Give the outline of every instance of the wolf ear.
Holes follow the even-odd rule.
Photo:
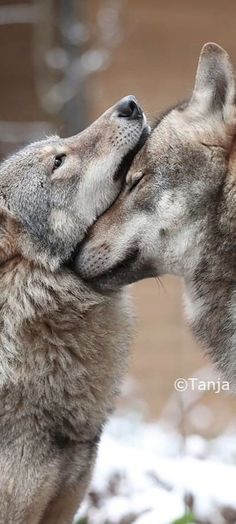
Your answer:
[[[232,66],[228,55],[225,50],[216,44],[212,43],[208,43],[203,46],[200,56],[196,75],[194,91],[189,105],[194,105],[197,110],[204,115],[216,113],[222,117],[224,121],[228,123],[232,118],[234,112],[235,94],[235,84]]]

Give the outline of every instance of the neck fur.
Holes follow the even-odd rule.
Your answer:
[[[233,387],[236,386],[236,249],[233,250],[224,238],[218,237],[216,230],[214,233],[214,243],[212,238],[208,238],[208,244],[202,252],[197,266],[185,276],[186,294],[185,292],[186,315],[193,332],[208,352],[220,371],[229,381]],[[215,242],[218,238],[218,244]]]

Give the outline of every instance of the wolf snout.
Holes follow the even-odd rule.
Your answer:
[[[105,242],[99,245],[89,245],[85,242],[84,246],[78,254],[75,259],[75,269],[81,276],[87,280],[95,277],[101,273],[107,266],[109,262],[110,252],[110,246]]]
[[[131,95],[129,95],[120,100],[117,105],[117,109],[118,117],[123,118],[127,118],[133,120],[139,119],[143,117],[143,112],[140,106],[139,106],[135,97]]]

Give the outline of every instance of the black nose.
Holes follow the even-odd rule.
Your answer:
[[[122,99],[117,105],[117,110],[119,118],[120,117],[124,117],[132,119],[136,119],[141,118],[143,114],[141,109],[137,103],[135,98],[132,96],[127,96]]]

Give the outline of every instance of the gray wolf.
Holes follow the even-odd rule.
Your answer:
[[[127,176],[125,185],[117,201],[94,225],[76,260],[77,270],[97,288],[109,291],[143,278],[171,273],[184,278],[186,291],[185,295],[187,317],[194,333],[209,352],[213,360],[234,387],[236,383],[236,117],[235,82],[231,63],[227,53],[218,45],[210,43],[204,46],[200,56],[193,93],[189,100],[176,106],[160,116],[150,136],[135,159]]]
[[[123,293],[119,291],[108,297],[91,290],[75,273],[69,263],[71,256],[85,236],[88,228],[113,202],[120,190],[122,178],[147,131],[144,114],[133,97],[128,96],[108,110],[85,131],[76,136],[64,139],[53,137],[31,144],[0,164],[0,441],[0,524],[66,524],[70,522],[87,488],[95,458],[97,446],[103,426],[113,406],[126,365],[130,330],[129,307]]]

